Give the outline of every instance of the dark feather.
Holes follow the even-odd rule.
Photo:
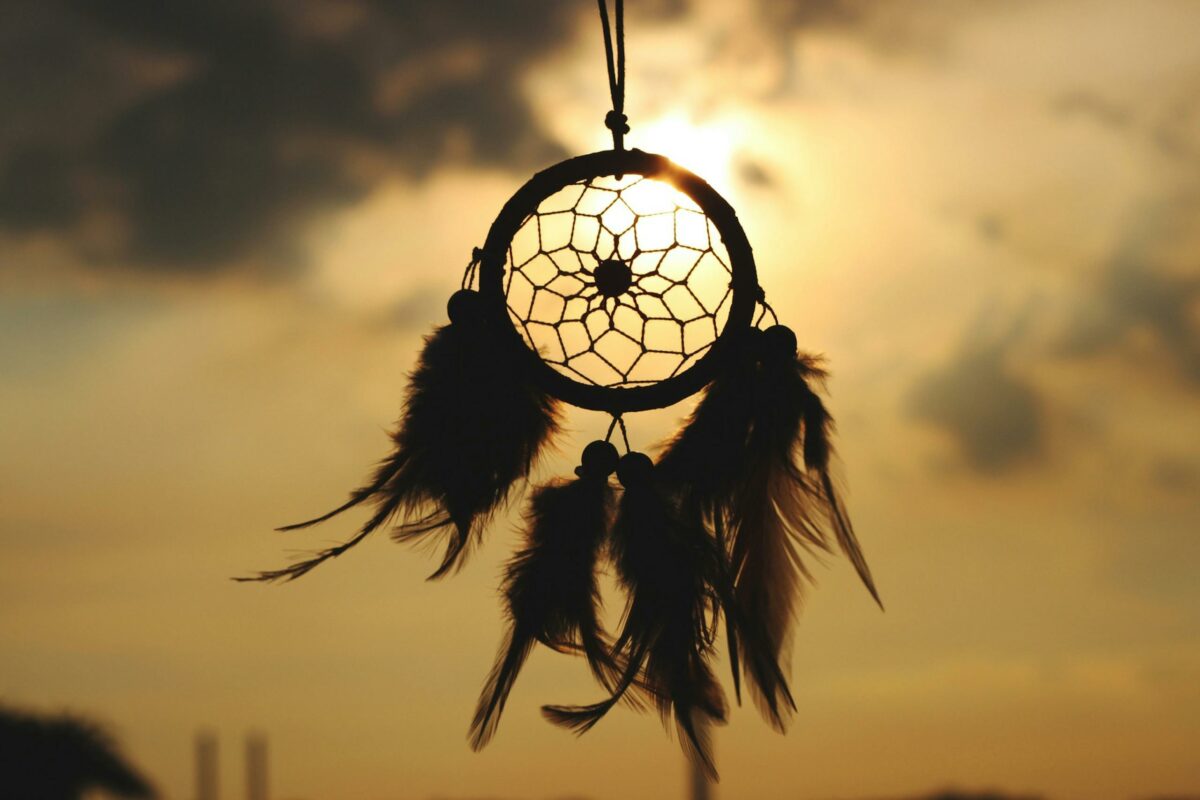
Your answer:
[[[730,570],[735,577],[732,598],[725,601],[726,625],[737,631],[741,658],[751,679],[746,683],[763,716],[777,729],[784,730],[787,715],[796,708],[786,678],[786,655],[797,604],[801,597],[804,579],[810,577],[797,550],[797,544],[781,511],[791,487],[779,486],[781,479],[775,474],[749,476],[731,502],[738,504],[740,516],[730,515],[734,534]]]
[[[724,522],[721,515],[711,515],[710,520],[719,559],[720,570],[716,587],[723,611],[728,615],[738,610],[734,597],[734,577],[728,555],[728,542]],[[725,619],[726,644],[736,702],[741,705],[741,641],[738,630],[747,627],[735,616],[733,620]]]
[[[829,470],[832,453],[833,420],[820,397],[813,389],[811,384],[825,380],[826,373],[812,356],[801,355],[797,358],[793,380],[798,382],[797,391],[803,398],[803,457],[805,469],[817,482],[824,500],[825,510],[840,548],[851,562],[863,583],[877,603],[882,608],[883,604],[863,553]]]
[[[725,581],[716,584],[724,612],[735,688],[740,689],[740,671],[746,669],[749,687],[765,717],[780,730],[795,705],[784,673],[794,622],[805,584],[813,579],[801,554],[828,551],[830,529],[876,599],[876,590],[829,473],[832,421],[811,384],[825,377],[813,359],[779,351],[779,338],[759,333],[747,340],[744,357],[711,384],[689,419],[660,457],[660,468],[684,518],[700,519],[714,534],[727,558]]]
[[[565,728],[580,736],[593,728],[615,705],[624,700],[639,710],[644,709],[644,703],[634,695],[627,694],[631,686],[637,686],[649,695],[649,686],[640,679],[640,671],[645,659],[645,651],[634,651],[623,660],[624,667],[609,697],[596,703],[578,706],[564,705],[544,705],[541,710],[544,717],[553,724]]]
[[[582,650],[596,676],[608,686],[615,669],[602,635],[597,613],[600,600],[595,575],[596,559],[606,537],[611,509],[612,489],[606,476],[588,476],[539,488],[531,498],[527,521],[527,543],[507,565],[503,590],[511,623],[510,629],[478,702],[470,732],[472,748],[479,750],[493,737],[513,683],[536,641],[562,651]]]
[[[393,438],[393,453],[378,466],[370,482],[353,492],[347,502],[325,515],[280,529],[293,530],[314,525],[370,500],[377,510],[351,540],[288,567],[261,573],[245,580],[291,580],[305,574],[320,563],[341,554],[396,517],[410,521],[393,531],[396,541],[424,540],[434,537],[445,540],[445,554],[432,579],[455,570],[513,484],[527,476],[542,444],[557,430],[557,404],[533,385],[517,362],[479,320],[445,325],[428,337],[417,366],[410,377],[408,399]]]
[[[775,629],[783,607],[790,608],[800,585],[795,572],[801,566],[785,530],[781,532],[764,467],[765,459],[755,459],[754,439],[758,397],[761,390],[756,354],[748,342],[743,358],[710,385],[683,427],[660,455],[658,470],[685,519],[711,529],[722,556],[722,568],[716,584],[724,613],[731,671],[739,702],[743,667],[748,673],[749,685],[764,715],[777,727],[783,727],[785,708],[795,708],[779,660],[783,638]],[[768,590],[762,594],[735,586],[747,578]],[[758,551],[748,571],[744,569],[746,550]],[[752,528],[760,541],[750,544]],[[742,515],[751,516],[748,526]]]
[[[661,486],[682,501],[696,504],[698,512],[710,518],[714,511],[742,480],[743,468],[741,457],[745,450],[753,422],[755,365],[753,350],[746,344],[724,373],[711,383],[680,429],[659,455],[656,470]]]
[[[624,674],[607,700],[586,707],[547,706],[542,711],[549,720],[581,733],[593,727],[633,686],[657,707],[664,720],[673,716],[685,751],[715,780],[716,772],[710,753],[708,734],[709,724],[726,720],[725,698],[709,664],[713,648],[713,623],[718,605],[712,586],[718,579],[720,558],[710,534],[702,527],[684,525],[650,473],[633,482],[621,476],[625,487],[612,533],[613,557],[628,600],[622,631],[613,648],[624,665]]]

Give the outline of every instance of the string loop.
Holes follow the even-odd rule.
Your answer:
[[[470,289],[473,285],[480,265],[484,256],[484,251],[478,247],[472,248],[472,257],[464,273],[461,285],[461,289]]]
[[[608,428],[605,439],[606,442],[611,442],[615,431],[619,428],[620,433],[627,453],[631,452],[631,449],[625,422],[621,414],[613,414],[612,421]]]
[[[609,86],[613,109],[605,116],[605,126],[612,132],[614,150],[624,150],[624,136],[630,131],[624,111],[625,67],[624,27],[623,0],[615,0],[615,45],[608,12],[608,0],[598,0],[598,5],[604,39]]]

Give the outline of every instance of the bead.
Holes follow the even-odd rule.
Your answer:
[[[608,298],[616,298],[626,292],[632,284],[633,276],[630,267],[622,261],[614,259],[609,259],[600,263],[593,272],[593,277],[596,287],[602,295]]]
[[[586,446],[582,454],[580,467],[577,473],[582,477],[606,478],[616,470],[620,459],[616,447],[608,441],[597,440],[590,443]]]
[[[798,349],[797,337],[791,329],[782,325],[774,325],[764,331],[762,337],[763,355],[764,361],[786,361],[795,357]]]
[[[644,486],[652,481],[654,470],[654,464],[648,456],[639,452],[630,452],[622,456],[617,466],[616,471],[618,478],[623,486],[628,488],[634,485]]]
[[[447,305],[447,312],[451,323],[460,324],[469,323],[482,319],[483,315],[483,298],[478,292],[470,289],[462,289],[454,293],[450,298]]]

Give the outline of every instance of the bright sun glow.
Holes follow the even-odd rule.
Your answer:
[[[627,141],[642,150],[664,154],[677,163],[699,175],[720,191],[727,191],[731,188],[735,153],[738,141],[738,126],[730,120],[717,120],[700,124],[692,122],[683,113],[674,113],[654,121],[638,125]]]

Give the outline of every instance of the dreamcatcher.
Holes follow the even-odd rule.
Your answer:
[[[742,676],[766,718],[781,731],[794,704],[782,666],[802,584],[811,577],[801,557],[802,551],[830,551],[835,540],[878,601],[871,577],[829,473],[832,421],[816,390],[825,376],[818,359],[798,353],[795,334],[779,323],[758,284],[752,250],[731,206],[702,179],[661,156],[625,149],[623,11],[617,0],[613,38],[605,0],[599,0],[613,106],[606,118],[614,149],[573,158],[535,175],[503,207],[448,305],[449,322],[426,339],[393,440],[393,452],[343,505],[322,516],[281,530],[302,529],[369,502],[375,511],[352,539],[283,569],[265,572],[247,580],[292,580],[345,551],[387,524],[398,542],[444,539],[444,555],[432,579],[457,570],[513,487],[527,477],[542,448],[557,431],[560,403],[611,414],[607,438],[585,446],[575,476],[535,488],[529,497],[524,545],[508,564],[502,585],[510,626],[471,723],[470,741],[477,750],[492,737],[514,682],[534,644],[584,657],[606,695],[591,705],[542,707],[546,718],[582,734],[621,701],[674,718],[685,750],[715,779],[706,731],[726,718],[726,702],[711,663],[722,618],[735,691],[740,701]],[[654,459],[630,448],[624,414],[673,405],[701,391],[703,395],[685,423]],[[628,601],[620,630],[610,637],[599,624],[596,574],[603,561],[613,565]]]

